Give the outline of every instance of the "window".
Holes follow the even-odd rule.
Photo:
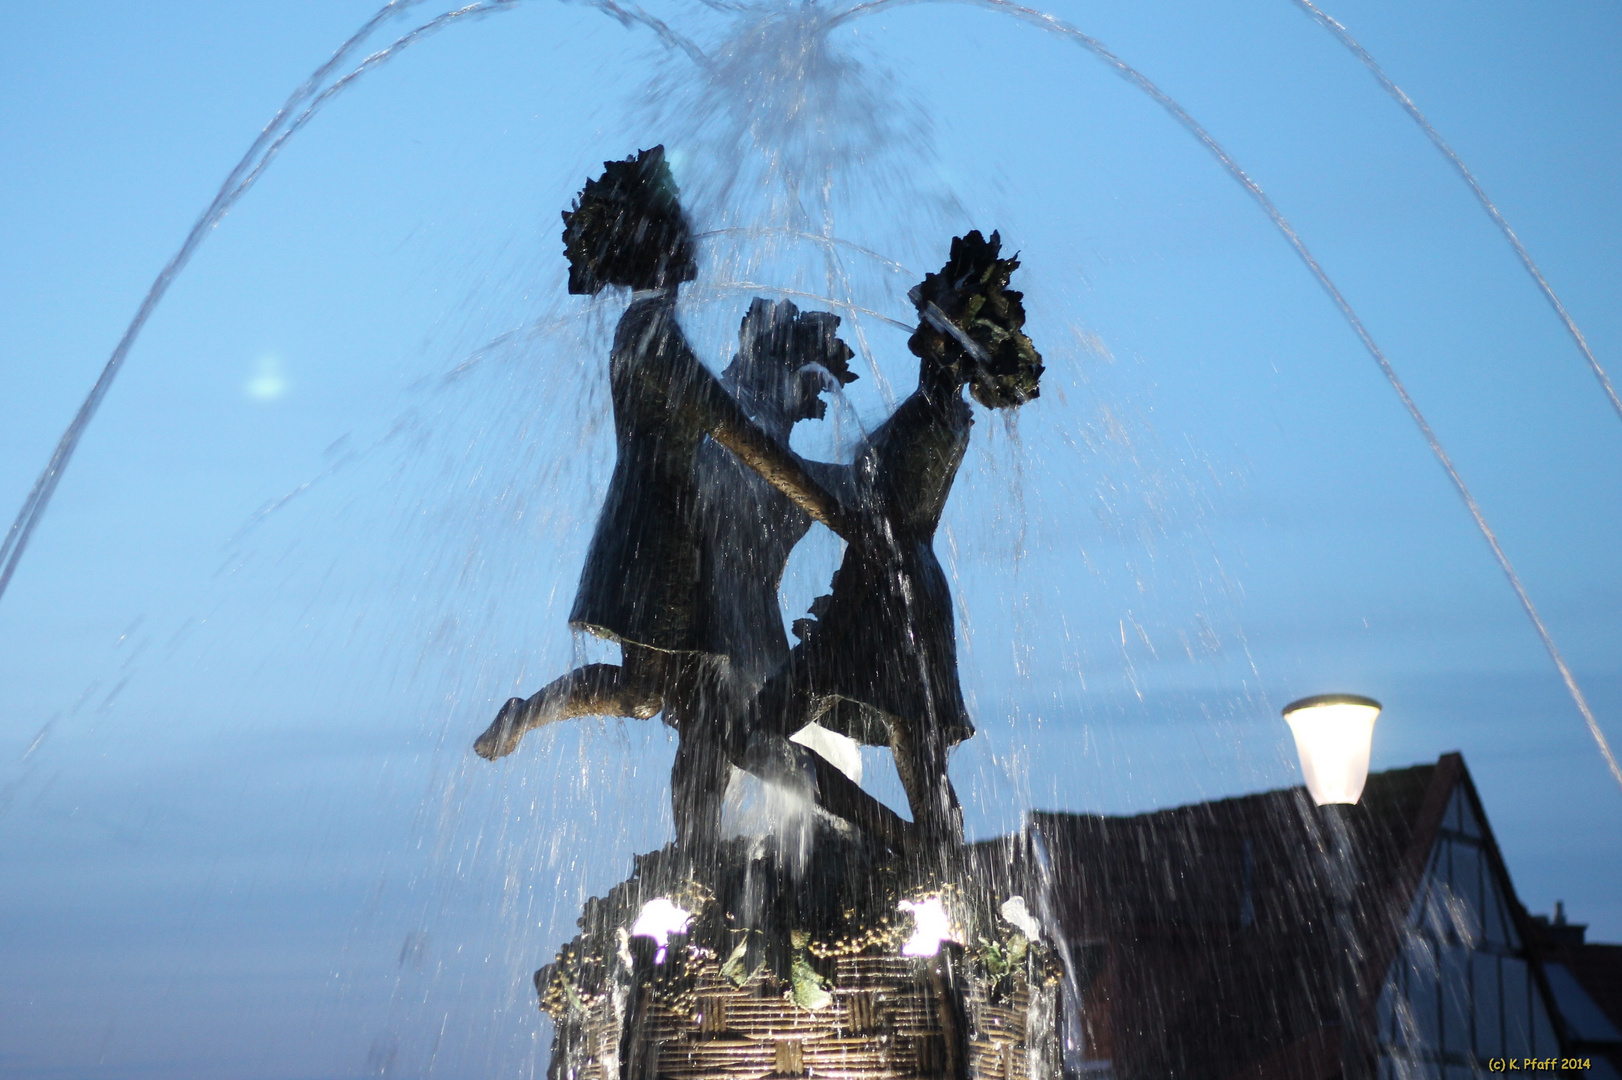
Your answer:
[[[1379,1071],[1382,1080],[1453,1080],[1489,1076],[1486,1062],[1493,1057],[1559,1056],[1559,1048],[1546,1006],[1532,978],[1524,947],[1509,916],[1508,903],[1490,866],[1482,827],[1461,787],[1454,793],[1424,879],[1402,930],[1398,954],[1386,978],[1377,1008]]]

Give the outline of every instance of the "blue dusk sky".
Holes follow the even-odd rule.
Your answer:
[[[979,731],[951,760],[974,837],[1013,830],[1029,808],[1128,813],[1298,783],[1282,704],[1342,690],[1380,698],[1376,770],[1464,753],[1522,901],[1622,941],[1622,793],[1479,530],[1380,369],[1259,206],[1165,110],[1069,38],[974,4],[903,3],[826,27],[834,8],[649,3],[669,34],[581,3],[522,0],[425,36],[324,103],[204,242],[150,320],[72,461],[0,607],[0,1078],[542,1076],[550,1039],[528,979],[571,932],[580,903],[626,876],[632,855],[668,841],[671,736],[660,724],[599,719],[547,729],[495,766],[468,750],[502,701],[610,648],[569,635],[567,613],[613,453],[604,359],[623,297],[567,297],[557,214],[603,160],[665,142],[701,241],[701,278],[685,291],[681,317],[700,355],[720,369],[753,294],[838,310],[861,379],[793,444],[814,458],[845,453],[911,386],[905,292],[967,228],[1002,231],[1048,368],[1040,398],[1009,418],[976,408],[975,438],[935,544],[956,590],[963,686]],[[1458,175],[1348,51],[1291,1],[1055,3],[1051,13],[1097,39],[1178,101],[1266,191],[1361,316],[1468,483],[1611,739],[1622,739],[1622,422],[1557,317]],[[13,4],[0,43],[0,511],[15,513],[158,273],[263,125],[375,8],[354,1],[255,3]],[[1621,8],[1605,2],[1335,0],[1339,17],[1471,166],[1606,364],[1622,375]],[[825,588],[840,549],[820,528],[796,552],[781,595],[790,620]],[[444,10],[418,3],[384,25],[352,63]],[[870,789],[901,799],[883,754],[866,754]]]

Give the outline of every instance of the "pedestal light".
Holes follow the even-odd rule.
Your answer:
[[[1357,856],[1350,828],[1351,811],[1361,796],[1368,773],[1374,723],[1382,708],[1376,700],[1355,695],[1331,694],[1300,699],[1285,707],[1282,713],[1294,736],[1306,785],[1324,820],[1331,839],[1328,875],[1332,888],[1335,929],[1335,958],[1343,1080],[1367,1080],[1374,1075],[1373,1049],[1361,1009],[1361,950],[1353,909],[1358,878]]]

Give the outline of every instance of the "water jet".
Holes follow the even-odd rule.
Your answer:
[[[202,910],[205,929],[165,946],[179,956],[208,947],[245,948],[262,937],[288,943],[289,968],[344,971],[342,1020],[323,1021],[325,1059],[358,1064],[377,1041],[377,1061],[395,1053],[396,1070],[422,1060],[446,1012],[499,1018],[501,1049],[488,1052],[515,1061],[536,1031],[547,1042],[527,978],[561,941],[587,895],[603,895],[630,867],[607,864],[631,851],[654,851],[673,834],[663,783],[676,747],[665,744],[662,725],[587,722],[581,732],[539,732],[544,742],[495,770],[464,752],[502,702],[582,663],[616,662],[613,649],[576,655],[562,630],[611,456],[607,452],[607,384],[575,393],[549,393],[603,367],[618,309],[559,318],[563,301],[548,307],[545,297],[562,291],[561,281],[534,273],[522,281],[534,303],[491,306],[491,314],[432,339],[433,301],[400,306],[398,332],[363,304],[337,313],[244,276],[240,258],[280,267],[296,246],[300,215],[332,204],[358,223],[345,236],[374,226],[347,190],[313,179],[312,167],[379,115],[379,103],[432,81],[443,59],[476,50],[500,56],[495,39],[543,26],[546,10],[535,4],[426,40],[355,82],[300,131],[221,226],[146,331],[0,604],[7,625],[28,627],[7,649],[16,665],[37,669],[9,679],[17,719],[12,771],[0,776],[9,804],[6,842],[104,826],[85,824],[94,807],[110,832],[51,842],[64,859],[95,857],[95,880],[125,894],[129,910],[143,925],[166,926],[156,912]],[[795,223],[762,211],[760,171],[729,181],[747,207],[737,221],[708,208],[723,205],[701,154],[677,163],[684,190],[708,200],[699,230],[700,264],[728,269],[683,287],[682,315],[699,354],[719,368],[736,349],[739,322],[756,297],[842,318],[852,371],[848,408],[829,392],[829,423],[800,423],[800,432],[845,425],[846,434],[797,445],[808,460],[844,461],[912,389],[912,371],[893,363],[917,318],[904,290],[944,258],[940,244],[972,227],[1002,226],[1010,247],[1021,247],[1035,335],[1047,357],[1043,399],[1019,421],[1018,447],[998,422],[979,424],[935,542],[964,627],[958,644],[966,704],[979,730],[952,758],[952,774],[974,837],[1012,832],[1019,807],[1063,805],[1069,797],[1124,810],[1287,782],[1288,735],[1277,737],[1276,702],[1325,683],[1363,686],[1389,702],[1413,702],[1374,672],[1420,669],[1434,687],[1444,654],[1518,673],[1520,652],[1420,635],[1416,613],[1451,611],[1477,595],[1490,597],[1467,540],[1426,530],[1444,528],[1447,509],[1406,455],[1419,444],[1387,421],[1384,404],[1364,393],[1341,330],[1314,323],[1295,337],[1294,321],[1319,309],[1321,297],[1300,296],[1291,274],[1270,275],[1266,243],[1236,226],[1237,246],[1265,252],[1217,258],[1235,292],[1268,296],[1253,326],[1272,326],[1277,308],[1278,341],[1201,304],[1197,293],[1244,304],[1194,269],[1203,258],[1157,248],[1152,223],[1133,218],[1134,244],[1114,244],[1108,213],[1131,201],[1133,183],[1101,196],[1090,181],[1112,168],[1106,143],[1085,114],[1125,116],[1133,128],[1186,138],[1151,112],[1126,103],[1131,88],[1084,81],[1085,54],[995,14],[916,7],[849,23],[865,43],[887,34],[863,59],[890,48],[899,35],[925,33],[935,18],[976,33],[997,49],[996,40],[1019,32],[1030,36],[1011,51],[1034,70],[1047,63],[1046,52],[1075,54],[1054,86],[1088,103],[1085,111],[1058,100],[1039,106],[1053,144],[1063,142],[1077,157],[1074,196],[1048,194],[1047,179],[1062,174],[1036,155],[1048,139],[1012,122],[999,144],[1009,213],[969,167],[950,130],[957,105],[942,104],[938,159],[959,172],[949,186],[968,209],[959,218],[913,209],[905,198],[884,201],[894,228],[869,227],[879,213],[835,206],[833,238],[823,235],[816,211]],[[1500,527],[1558,636],[1577,650],[1572,667],[1605,681],[1587,651],[1612,638],[1603,622],[1591,635],[1560,609],[1561,574],[1581,574],[1585,591],[1608,579],[1601,556],[1585,557],[1582,537],[1603,528],[1611,503],[1601,454],[1579,419],[1544,427],[1536,440],[1518,436],[1559,400],[1562,415],[1581,418],[1582,393],[1567,399],[1558,372],[1570,344],[1506,337],[1503,351],[1476,349],[1481,358],[1454,371],[1449,344],[1416,327],[1436,321],[1460,342],[1480,343],[1465,322],[1529,324],[1547,315],[1514,307],[1515,292],[1491,292],[1504,318],[1427,293],[1417,265],[1390,269],[1400,297],[1370,290],[1383,277],[1362,266],[1340,229],[1304,197],[1289,162],[1317,162],[1315,176],[1333,171],[1314,143],[1297,143],[1289,154],[1268,152],[1278,130],[1245,130],[1228,98],[1215,99],[1198,62],[1183,66],[1107,15],[1086,20],[1059,10],[1153,75],[1243,158],[1365,314]],[[414,422],[383,443],[402,413],[392,402],[373,421],[325,417],[264,437],[256,417],[296,417],[321,390],[322,368],[336,372],[356,362],[334,343],[330,356],[271,337],[249,341],[236,362],[229,341],[192,354],[173,326],[211,326],[199,313],[198,300],[266,289],[275,306],[295,320],[308,310],[314,339],[346,328],[379,335],[390,364],[432,377],[433,391],[413,391]],[[1559,712],[1536,697],[1483,679],[1461,690],[1432,690],[1437,729],[1402,721],[1438,750],[1497,738],[1517,747],[1514,771],[1471,756],[1484,785],[1528,771],[1546,747],[1567,751]],[[257,411],[225,418],[266,440],[287,467],[243,480],[233,493],[203,480],[190,495],[134,468],[144,463],[134,417],[175,417],[164,437],[175,453],[210,446],[221,466],[250,457],[187,403],[218,365],[230,392]],[[581,178],[601,160],[667,137],[650,119],[643,130],[612,120],[601,143],[559,139],[547,152],[575,158],[565,179],[505,176],[487,201],[521,208],[541,229],[445,219],[472,235],[487,226],[556,266],[555,216]],[[1533,174],[1536,152],[1509,170],[1445,96],[1371,26],[1357,27],[1403,84],[1432,106],[1508,214],[1533,242],[1538,213],[1569,213],[1573,202],[1553,196],[1530,213],[1519,179]],[[836,543],[812,530],[823,563],[788,567],[780,609],[789,622],[825,591],[840,561]],[[1143,201],[1170,215],[1194,197],[1200,221],[1227,222],[1197,196],[1227,182],[1191,153],[1187,190],[1149,187]],[[205,587],[189,592],[141,537],[151,532],[151,507],[174,507],[173,550],[193,560]],[[33,659],[52,638],[40,602],[96,620],[93,640],[56,650],[76,661]],[[1301,530],[1341,501],[1366,526],[1344,541],[1302,545]],[[221,877],[191,876],[190,867],[156,861],[154,846],[179,844],[195,819],[218,831],[197,841],[202,874],[223,865]],[[15,469],[14,509],[76,404],[45,403],[58,428],[28,442],[33,458]],[[871,748],[864,748],[864,787],[904,810],[906,792]],[[286,392],[272,400],[242,393],[268,351],[281,357]],[[475,253],[452,248],[425,276],[452,290],[465,286]],[[1534,243],[1552,282],[1576,282],[1586,275],[1561,260],[1583,245]],[[59,941],[87,941],[85,958],[123,955],[97,929],[117,920],[88,918]],[[321,916],[290,926],[300,906],[255,906],[255,897],[332,895]],[[1113,312],[1154,313],[1179,332],[1208,323],[1213,333],[1171,339]],[[1487,426],[1528,463],[1523,474],[1502,465],[1474,434]],[[1146,284],[1157,265],[1198,277],[1198,288],[1164,294]],[[1566,516],[1564,477],[1586,477],[1587,526]],[[1354,671],[1328,665],[1359,655],[1357,643],[1412,635]],[[1529,498],[1517,485],[1535,476],[1553,485],[1536,522],[1521,518]],[[308,940],[300,926],[350,933],[349,952],[293,944]],[[1365,449],[1340,439],[1339,421],[1311,406],[1322,395],[1351,418]],[[1521,383],[1522,356],[1550,356],[1548,388]],[[710,50],[716,37],[684,13],[665,22]],[[285,870],[238,862],[236,853],[291,850]],[[1071,220],[1083,220],[1105,256],[1095,261],[1070,240]],[[1369,245],[1384,245],[1381,212],[1355,203]],[[559,429],[557,444],[519,434],[518,413]],[[497,452],[557,463],[558,473],[499,465]],[[126,1025],[147,996],[90,1012]],[[236,554],[214,552],[261,504],[268,512],[241,535]],[[1316,479],[1311,489],[1286,490],[1273,482],[1295,465]],[[207,921],[213,913],[251,912],[253,927],[228,930]],[[359,175],[387,198],[393,159]],[[1071,325],[1109,346],[1113,358],[1072,345]],[[155,385],[176,369],[192,372],[170,397],[154,397]],[[1302,24],[1302,42],[1324,36],[1283,4],[1281,25]],[[1350,77],[1373,111],[1383,105],[1352,62]],[[1539,538],[1560,535],[1572,544],[1554,565]],[[113,1034],[109,1061],[133,1060],[127,1034]],[[419,120],[388,138],[407,144],[438,121]],[[87,552],[72,586],[60,574],[70,551]],[[920,166],[912,188],[933,197],[934,166]],[[125,489],[131,498],[87,508],[84,498]],[[554,913],[534,887],[553,887],[568,910]],[[1608,340],[1602,319],[1586,328],[1600,357]],[[646,827],[641,808],[617,809],[632,789],[646,794]],[[1562,285],[1572,312],[1585,308],[1582,286]],[[1169,688],[1158,680],[1187,661],[1186,683]],[[458,957],[479,952],[498,971],[470,969]],[[451,1034],[439,1060],[470,1060]],[[1424,174],[1394,162],[1416,191],[1427,191]],[[458,476],[467,497],[446,495],[438,477]],[[483,130],[479,109],[463,111],[476,143]],[[452,390],[434,380],[469,360]],[[285,1001],[315,1000],[322,990],[285,990]],[[1517,387],[1513,404],[1490,397],[1494,386]],[[511,999],[499,1006],[478,995],[510,987]],[[1353,138],[1359,161],[1387,161]],[[223,524],[191,515],[216,502]],[[1507,831],[1506,849],[1541,849]],[[256,1005],[266,1030],[291,1030]],[[1041,191],[1041,212],[1025,204],[1028,184]],[[96,1050],[105,1032],[100,1027],[77,1040]],[[297,768],[275,764],[324,746]],[[353,279],[378,272],[371,266],[342,266]],[[148,887],[122,876],[137,861]],[[45,856],[21,855],[19,864],[43,869]],[[288,235],[260,238],[267,218]],[[1329,105],[1323,124],[1333,128],[1344,114]],[[1356,199],[1355,188],[1335,186],[1336,200]],[[1492,248],[1478,255],[1484,273],[1494,266]],[[199,174],[216,178],[226,165],[204,165]],[[88,270],[100,264],[94,252],[76,260]],[[257,972],[251,960],[232,960],[231,968]],[[1202,396],[1204,409],[1185,408],[1182,399]],[[105,966],[62,961],[62,971]],[[97,438],[130,453],[97,451]],[[346,430],[355,432],[329,455],[323,454]],[[1264,717],[1269,726],[1246,726],[1243,716]],[[1331,624],[1342,645],[1322,643]],[[418,250],[407,246],[399,261],[410,265]],[[86,686],[100,687],[73,713]],[[511,939],[488,942],[473,927]],[[1310,46],[1284,42],[1280,56]],[[1257,657],[1253,673],[1243,662],[1247,649]],[[32,346],[11,353],[53,356]],[[283,820],[275,829],[263,823],[272,812]],[[1570,796],[1583,805],[1602,805],[1593,797]]]

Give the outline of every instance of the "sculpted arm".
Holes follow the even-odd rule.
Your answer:
[[[807,513],[847,540],[855,539],[856,533],[851,516],[841,503],[811,472],[803,461],[774,439],[750,419],[714,375],[689,353],[685,358],[684,386],[687,407],[694,410],[701,425],[712,437]]]

